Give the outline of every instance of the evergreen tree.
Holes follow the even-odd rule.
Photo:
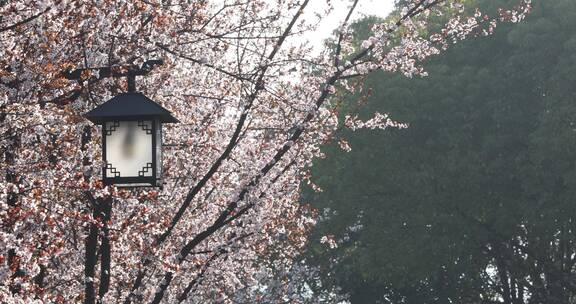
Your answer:
[[[501,26],[490,40],[480,39],[465,42],[427,63],[428,77],[414,80],[384,73],[370,76],[365,87],[374,89],[369,101],[361,111],[361,118],[372,112],[389,112],[394,119],[411,124],[409,128],[401,130],[342,132],[342,137],[348,139],[353,151],[345,154],[335,144],[326,149],[327,159],[317,161],[312,180],[326,191],[319,193],[305,192],[305,199],[321,210],[323,215],[309,249],[309,259],[322,270],[325,284],[339,286],[349,293],[353,303],[507,303],[569,303],[576,294],[576,249],[575,245],[576,149],[576,3],[572,0],[540,1],[526,22],[517,27]],[[324,235],[335,235],[339,248],[331,249],[319,241]],[[346,100],[343,107],[344,112],[355,107],[354,100]],[[481,5],[498,7],[509,2],[503,0]],[[368,21],[358,25],[360,31],[370,25]]]

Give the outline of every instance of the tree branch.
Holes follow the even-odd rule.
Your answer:
[[[192,280],[189,283],[182,293],[177,297],[178,303],[181,303],[187,299],[189,294],[194,286],[200,281],[208,269],[208,268],[213,261],[220,256],[228,252],[227,250],[221,248],[209,258],[204,265],[200,273]],[[252,233],[248,233],[244,235],[229,241],[227,245],[229,245],[233,243],[246,238],[254,234]]]
[[[355,0],[348,13],[341,27],[338,40],[336,47],[336,51],[334,57],[334,66],[336,67],[338,66],[340,61],[341,47],[342,42],[344,34],[343,32],[344,30],[344,26],[346,26],[349,21],[350,18],[358,3],[358,0]]]
[[[261,90],[264,89],[263,80],[269,65],[265,65],[261,69],[259,77],[254,90],[248,99],[247,105],[242,113],[234,133],[227,147],[223,153],[217,160],[209,171],[192,190],[188,195],[183,204],[172,221],[169,227],[160,237],[157,241],[156,245],[164,241],[181,218],[193,199],[217,170],[221,164],[228,156],[236,145],[250,108]],[[187,245],[182,248],[180,258],[183,260],[194,247],[222,227],[227,216],[236,206],[229,206],[208,229],[200,233],[192,240]],[[297,12],[283,33],[282,37],[278,40],[274,48],[267,58],[269,63],[274,58],[282,46],[286,38],[290,33],[293,27],[302,14],[310,0],[305,0],[301,5]],[[165,292],[172,280],[173,276],[171,272],[167,272],[160,286],[152,303],[159,303],[163,297]]]
[[[6,27],[0,28],[0,32],[2,32],[12,30],[33,20],[39,17],[50,10],[52,8],[50,7],[49,7],[37,14],[22,20],[16,23]]]

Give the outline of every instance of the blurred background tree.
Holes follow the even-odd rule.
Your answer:
[[[428,77],[415,80],[380,72],[369,77],[365,87],[373,90],[370,100],[360,111],[360,117],[367,118],[369,112],[389,112],[394,119],[411,124],[409,128],[402,130],[342,132],[341,136],[349,141],[353,151],[346,153],[335,144],[326,147],[327,160],[318,160],[313,171],[313,181],[328,192],[305,191],[303,200],[320,209],[322,216],[308,250],[308,262],[319,267],[323,286],[338,286],[348,293],[352,303],[504,303],[508,304],[573,303],[576,295],[576,243],[576,0],[536,1],[533,14],[522,24],[515,26],[502,25],[491,38],[466,41],[427,63]],[[332,249],[319,241],[325,235],[333,235],[339,245]],[[511,1],[477,1],[480,6],[503,7]],[[355,25],[360,37],[374,20],[368,19]],[[342,102],[342,112],[355,107],[355,99]]]

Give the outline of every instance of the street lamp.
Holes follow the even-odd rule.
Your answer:
[[[94,123],[102,126],[102,148],[103,170],[103,181],[105,185],[114,185],[121,187],[150,186],[155,187],[161,185],[162,171],[162,123],[177,123],[178,121],[169,111],[142,94],[135,91],[134,79],[128,75],[129,92],[118,95],[87,113],[85,117]]]
[[[104,78],[117,77],[127,77],[128,83],[128,92],[118,95],[87,113],[85,117],[94,123],[102,126],[102,137],[103,181],[105,185],[115,185],[119,187],[130,187],[143,186],[156,187],[162,185],[162,123],[177,123],[178,121],[170,112],[141,93],[136,92],[136,76],[144,76],[150,73],[155,66],[164,64],[162,60],[146,60],[140,68],[134,65],[105,67],[90,67],[63,71],[60,76],[69,80],[75,80],[82,84],[86,82],[96,82]],[[100,268],[101,274],[98,296],[102,297],[108,292],[110,283],[111,257],[111,247],[108,224],[111,220],[113,197],[110,195],[94,198],[90,192],[85,192],[91,203],[93,218],[99,220],[92,222],[86,241],[85,254],[85,303],[93,303],[97,300],[93,280],[88,280],[94,278],[98,256],[101,262]],[[98,248],[99,237],[102,242]]]

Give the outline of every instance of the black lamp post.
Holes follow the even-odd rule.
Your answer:
[[[162,123],[177,123],[178,121],[170,112],[142,94],[136,92],[135,77],[147,75],[155,65],[162,65],[162,60],[147,60],[141,67],[129,66],[90,68],[62,71],[61,76],[70,80],[76,80],[82,84],[87,81],[88,83],[111,77],[128,77],[128,92],[118,95],[84,115],[93,123],[102,125],[102,136],[103,180],[104,184],[128,187],[143,186],[161,186],[162,170]],[[111,246],[108,223],[111,219],[113,196],[95,198],[87,191],[88,200],[92,203],[93,218],[100,220],[102,227],[95,223],[91,223],[86,242],[84,275],[85,273],[85,296],[84,303],[89,304],[96,303],[96,290],[92,279],[95,275],[97,261],[99,256],[101,261],[100,270],[100,285],[98,289],[98,296],[102,297],[108,292],[110,285],[111,253]],[[97,71],[97,76],[84,77],[84,71]],[[98,239],[100,229],[102,230],[101,245],[98,249]]]

